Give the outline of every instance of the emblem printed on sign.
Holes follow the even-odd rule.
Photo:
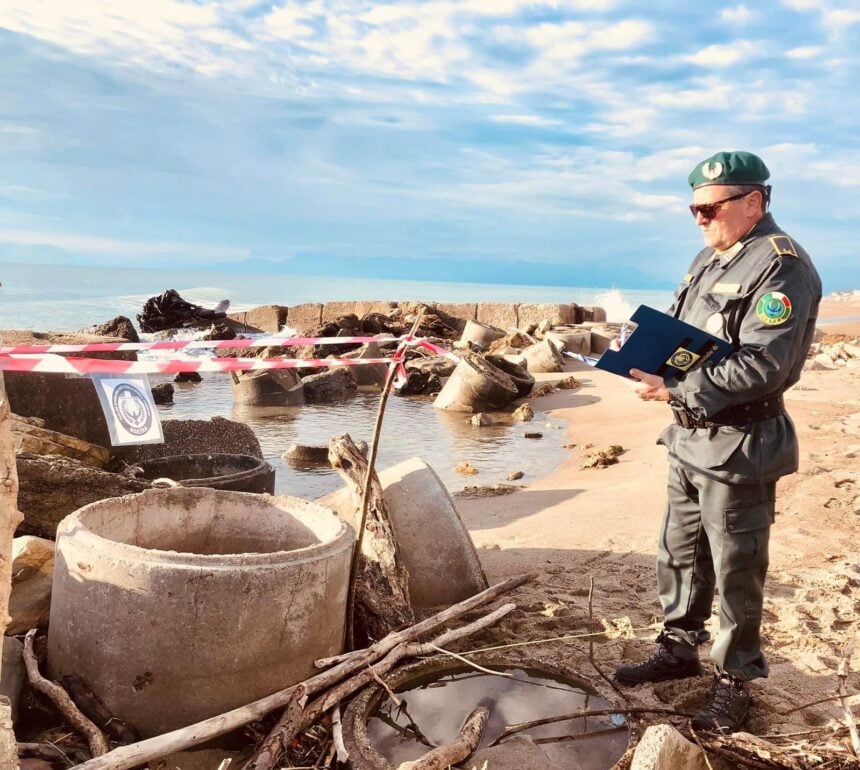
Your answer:
[[[687,371],[697,362],[700,356],[680,346],[672,355],[666,363],[670,366],[678,369],[682,371]]]
[[[723,166],[721,162],[715,161],[716,162],[704,163],[701,168],[701,172],[704,177],[710,180],[716,179],[722,174]]]
[[[124,429],[134,436],[144,435],[152,427],[153,413],[145,396],[133,383],[123,383],[114,389],[111,398],[114,411]]]
[[[756,313],[758,317],[764,324],[774,326],[784,324],[789,318],[792,311],[792,307],[790,299],[784,294],[780,292],[768,292],[759,299],[756,306]]]
[[[105,415],[112,446],[118,446],[157,443],[163,443],[163,434],[147,377],[143,375],[129,375],[92,374],[92,379]]]

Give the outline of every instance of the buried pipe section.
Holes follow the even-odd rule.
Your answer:
[[[139,468],[141,472],[135,477],[154,482],[159,479],[169,479],[185,487],[205,487],[231,491],[273,494],[275,483],[275,470],[269,463],[262,459],[248,455],[216,453],[212,454],[192,454],[169,456],[141,461],[131,468]]]
[[[354,533],[328,509],[305,500],[207,489],[173,488],[95,502],[67,516],[59,526],[48,642],[48,665],[54,678],[77,673],[113,715],[133,726],[145,737],[160,734],[238,707],[313,675],[315,659],[340,653],[343,645],[347,588]]]

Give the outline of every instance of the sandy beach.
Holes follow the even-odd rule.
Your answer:
[[[567,419],[570,457],[551,474],[506,497],[458,500],[458,508],[471,532],[491,582],[534,569],[540,577],[517,595],[520,608],[502,627],[470,643],[470,648],[587,633],[589,581],[593,578],[593,627],[620,631],[594,639],[594,660],[608,674],[619,662],[648,656],[655,633],[647,628],[660,618],[654,575],[656,539],[663,512],[667,459],[665,449],[654,442],[670,418],[667,404],[639,402],[626,380],[577,364],[567,366],[583,384],[577,391],[562,391],[533,401],[535,408]],[[778,483],[777,518],[771,535],[771,563],[765,595],[764,648],[771,667],[770,677],[752,684],[756,702],[746,727],[755,734],[804,731],[840,718],[838,704],[831,702],[786,714],[791,709],[836,693],[836,671],[845,645],[860,640],[860,507],[860,460],[860,367],[805,372],[799,384],[787,393],[788,410],[797,427],[801,449],[800,471]],[[591,666],[586,638],[517,648],[521,654],[564,665],[589,677],[605,697],[635,705],[669,705],[685,712],[704,704],[710,687],[710,676],[614,691]],[[596,450],[614,443],[625,447],[619,463],[603,469],[581,469],[591,444]],[[856,303],[824,302],[822,317],[860,316]],[[855,321],[827,326],[827,333],[854,334]],[[860,672],[850,675],[849,690],[860,689]],[[711,632],[717,632],[717,614],[711,617]],[[533,424],[541,425],[540,410]]]

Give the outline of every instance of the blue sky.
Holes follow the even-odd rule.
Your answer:
[[[205,266],[255,259],[389,257],[436,259],[443,275],[459,258],[492,262],[520,260],[606,266],[641,270],[656,281],[676,280],[699,247],[700,237],[687,210],[686,175],[695,162],[720,149],[744,148],[760,153],[772,169],[776,220],[812,253],[829,289],[859,286],[860,147],[859,6],[852,0],[766,0],[749,4],[591,0],[474,0],[376,3],[321,0],[294,2],[142,0],[1,0],[0,13],[0,260],[143,266]]]

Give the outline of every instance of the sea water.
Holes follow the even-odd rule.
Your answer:
[[[670,292],[630,292],[614,289],[416,282],[375,279],[342,279],[230,273],[7,264],[0,267],[0,328],[72,331],[122,315],[135,319],[146,299],[172,287],[190,301],[212,308],[222,298],[230,298],[232,311],[245,310],[260,305],[359,299],[440,301],[571,302],[604,306],[611,320],[624,320],[640,302],[663,308],[671,302]],[[453,493],[467,485],[503,484],[511,471],[523,471],[523,484],[549,473],[566,457],[564,423],[539,415],[533,423],[472,427],[466,414],[435,411],[427,399],[390,398],[386,409],[377,467],[384,468],[417,455],[430,464]],[[327,444],[330,437],[348,431],[355,441],[371,441],[380,393],[362,392],[347,400],[330,404],[308,404],[300,408],[254,410],[235,408],[228,374],[203,374],[203,383],[176,385],[174,404],[158,407],[162,419],[208,419],[216,415],[246,422],[259,438],[264,456],[276,468],[276,493],[313,498],[339,487],[341,480],[331,468],[297,470],[280,458],[290,443]],[[462,461],[478,469],[476,476],[462,477],[454,469]],[[544,434],[540,440],[524,439],[525,430]],[[153,385],[173,378],[152,376]],[[572,406],[579,396],[571,391]]]

